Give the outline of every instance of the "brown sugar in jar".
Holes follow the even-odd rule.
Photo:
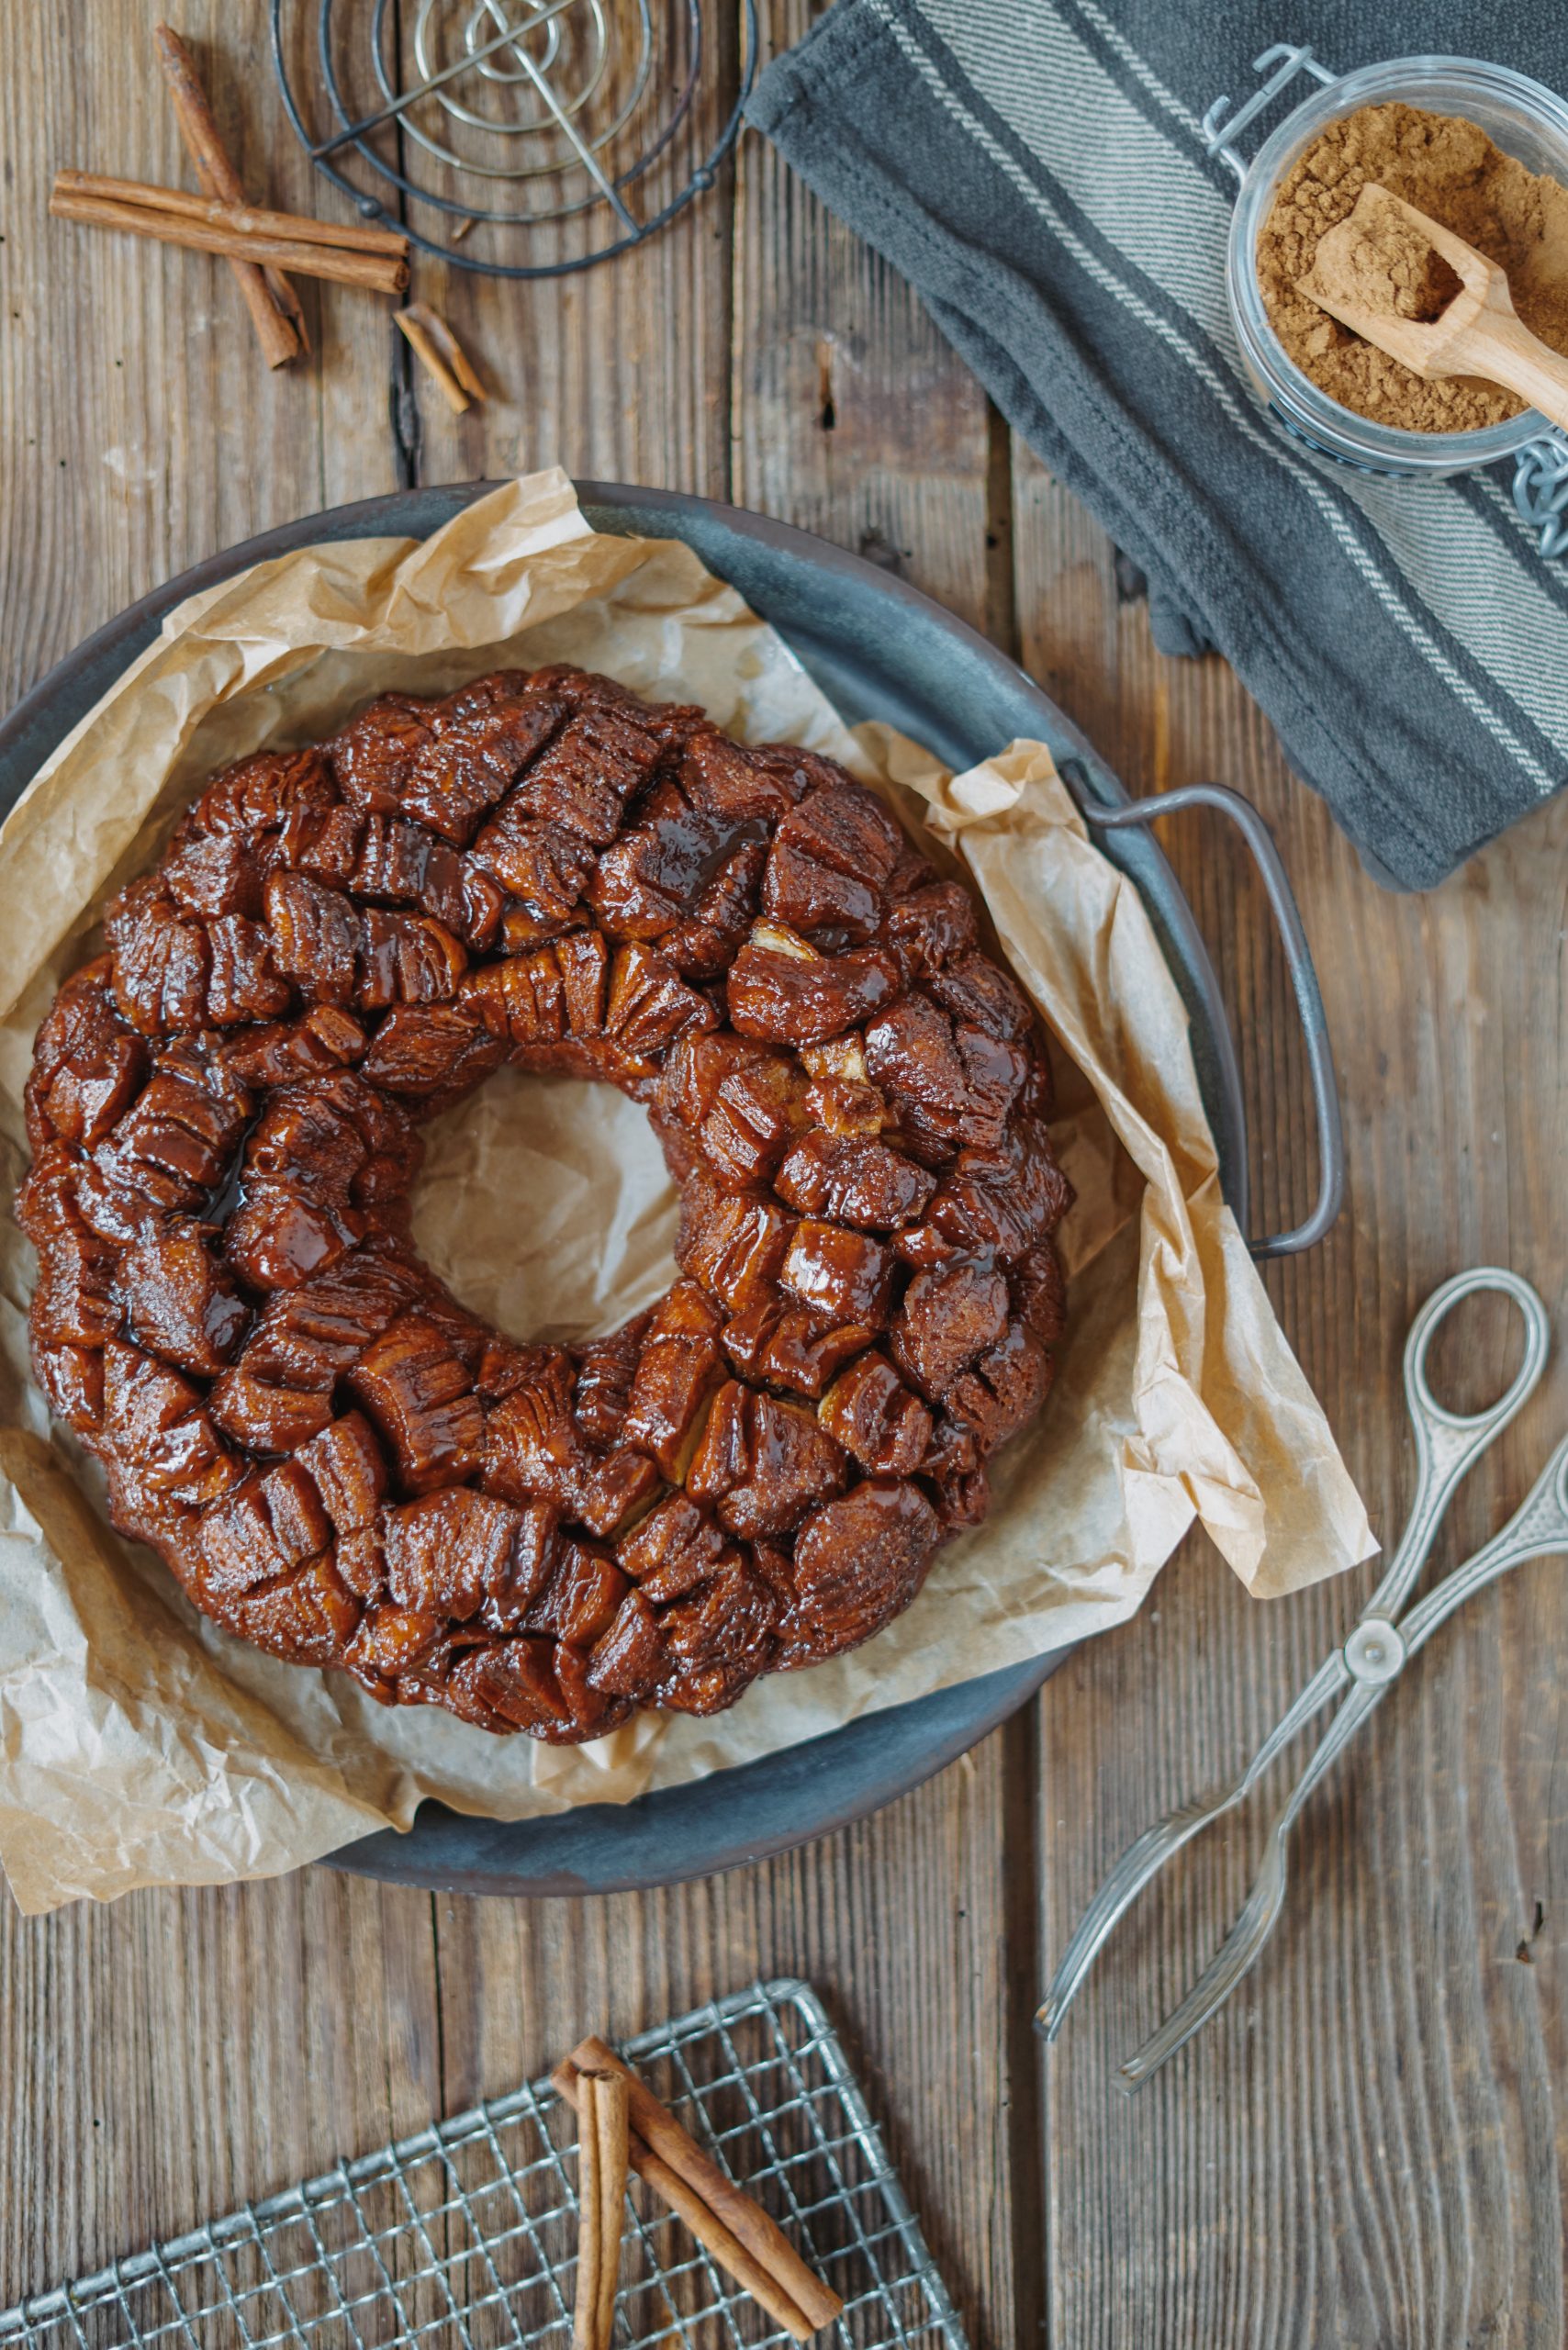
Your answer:
[[[1496,145],[1476,123],[1395,101],[1363,107],[1327,125],[1281,182],[1258,240],[1258,286],[1269,321],[1290,360],[1331,399],[1382,425],[1415,432],[1452,433],[1482,430],[1521,415],[1527,403],[1500,386],[1470,376],[1427,382],[1329,317],[1299,286],[1314,267],[1319,240],[1350,213],[1364,185],[1376,182],[1462,237],[1506,270],[1517,312],[1525,325],[1554,350],[1568,356],[1568,189],[1548,174],[1536,174]],[[1406,316],[1432,315],[1450,285],[1444,272],[1426,280],[1413,253],[1396,307]]]

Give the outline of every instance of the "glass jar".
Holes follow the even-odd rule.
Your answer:
[[[1507,68],[1474,60],[1437,56],[1398,58],[1333,78],[1307,51],[1281,50],[1259,61],[1260,70],[1278,56],[1287,62],[1267,88],[1225,127],[1215,127],[1223,100],[1205,122],[1210,152],[1223,155],[1240,179],[1226,257],[1226,294],[1247,373],[1262,404],[1282,429],[1322,460],[1412,481],[1438,479],[1493,464],[1540,447],[1551,429],[1534,409],[1486,429],[1461,433],[1412,432],[1367,420],[1325,395],[1289,358],[1269,323],[1258,281],[1257,248],[1277,186],[1327,125],[1367,106],[1399,100],[1431,113],[1466,118],[1534,173],[1549,173],[1568,186],[1568,105],[1543,84]],[[1304,67],[1324,84],[1293,111],[1246,163],[1230,141],[1275,91]],[[1561,464],[1562,442],[1545,441],[1547,462]]]

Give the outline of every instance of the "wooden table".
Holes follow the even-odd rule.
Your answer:
[[[1386,1703],[1298,1831],[1291,1906],[1265,1962],[1217,2023],[1132,2105],[1115,2092],[1114,2066],[1204,1962],[1245,1891],[1258,1820],[1203,1842],[1137,1913],[1049,2057],[1029,2030],[1042,1977],[1101,1871],[1155,1811],[1237,1767],[1366,1596],[1372,1571],[1282,1604],[1252,1603],[1203,1540],[1187,1545],[1135,1622],[1080,1652],[1025,1716],[879,1818],[769,1865],[650,1896],[515,1905],[386,1890],[323,1870],[221,1892],[149,1894],[28,1922],[0,1897],[0,2304],[515,2082],[596,2025],[619,2033],[768,1971],[809,1975],[838,2016],[974,2340],[1031,2346],[1553,2345],[1564,2338],[1561,2170],[1568,2155],[1568,1785],[1564,1570],[1539,1562],[1472,1604]],[[223,265],[45,220],[48,176],[67,163],[180,181],[185,166],[149,47],[154,0],[104,0],[70,14],[16,6],[1,17],[0,700],[6,704],[99,621],[195,559],[291,516],[398,487],[540,466],[702,492],[790,519],[898,570],[1018,654],[1137,791],[1216,776],[1249,790],[1273,825],[1298,888],[1338,1051],[1350,1160],[1350,1204],[1327,1246],[1267,1280],[1380,1528],[1400,1522],[1412,1471],[1396,1382],[1406,1323],[1437,1278],[1486,1258],[1526,1272],[1562,1315],[1568,1094],[1568,799],[1543,810],[1434,894],[1398,900],[1371,885],[1225,666],[1160,658],[1103,533],[1009,433],[902,286],[749,135],[718,191],[641,252],[595,273],[518,288],[420,266],[420,291],[451,317],[498,396],[454,422],[370,297],[305,291],[318,355],[304,374],[266,377]],[[1312,1142],[1301,1048],[1260,892],[1220,825],[1165,828],[1237,1011],[1264,1220],[1285,1221],[1310,1192]],[[180,20],[207,62],[250,192],[264,201],[329,209],[280,117],[260,8],[190,0]],[[1439,1566],[1502,1520],[1568,1416],[1561,1370],[1461,1499]],[[1500,1334],[1475,1324],[1454,1380],[1503,1381]],[[805,30],[811,0],[776,0],[774,45]]]

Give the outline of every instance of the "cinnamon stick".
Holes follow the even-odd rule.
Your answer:
[[[56,184],[48,207],[54,217],[120,229],[154,240],[229,258],[241,258],[377,292],[400,294],[408,284],[408,263],[390,254],[342,248],[323,241],[323,224],[297,222],[293,216],[246,212],[218,205],[209,207],[216,218],[200,218],[179,207],[150,206],[140,200],[141,192],[129,183],[133,199],[120,200]],[[271,220],[285,222],[293,229],[308,225],[312,237],[275,234],[260,225]],[[157,191],[164,196],[183,192]]]
[[[672,2166],[768,2271],[776,2277],[815,2329],[832,2322],[843,2308],[840,2299],[814,2275],[771,2217],[736,2186],[605,2042],[590,2035],[572,2053],[570,2061],[579,2067],[613,2068],[627,2080],[631,2124],[650,2147]]]
[[[218,200],[191,191],[95,173],[63,170],[56,173],[55,191],[122,201],[192,221],[205,222],[249,235],[293,239],[305,243],[392,257],[407,258],[409,241],[404,233],[358,223],[342,224],[319,220],[311,216]]]
[[[464,414],[475,401],[485,401],[485,388],[448,323],[425,303],[409,303],[394,314],[396,323],[437,386],[454,414]]]
[[[577,2109],[585,2073],[615,2072],[626,2080],[630,2119],[629,2158],[632,2167],[674,2209],[719,2265],[794,2338],[803,2342],[837,2317],[843,2306],[840,2298],[812,2273],[769,2216],[731,2181],[604,2041],[590,2035],[552,2074],[553,2086]]]
[[[609,2350],[612,2335],[629,2146],[627,2087],[618,2073],[584,2072],[580,2076],[578,2256],[573,2335],[574,2350]]]
[[[183,137],[201,185],[209,196],[235,205],[244,204],[244,188],[224,146],[190,52],[177,33],[162,22],[154,28],[154,39]],[[303,314],[292,286],[283,272],[233,258],[230,265],[251,316],[267,364],[274,369],[290,363],[309,348]]]
[[[629,2165],[677,2213],[714,2260],[795,2339],[805,2342],[814,2330],[801,2310],[684,2180],[633,2130],[628,2136]],[[558,2092],[581,2113],[581,2076],[568,2064],[563,2064],[551,2076]]]

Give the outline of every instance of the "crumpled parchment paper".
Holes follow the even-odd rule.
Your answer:
[[[1252,1591],[1278,1595],[1352,1564],[1374,1548],[1361,1503],[1222,1199],[1179,998],[1135,889],[1092,847],[1043,746],[1017,743],[958,778],[884,728],[849,733],[778,638],[681,544],[595,534],[555,470],[507,485],[465,509],[432,538],[332,543],[268,563],[190,601],[39,775],[0,833],[0,1154],[12,1189],[27,1163],[20,1101],[35,1028],[60,980],[87,955],[105,900],[152,860],[180,809],[212,768],[258,747],[315,738],[379,690],[443,691],[491,667],[574,659],[650,696],[698,701],[741,736],[807,743],[867,777],[969,868],[1008,957],[1053,1031],[1062,1109],[1057,1136],[1080,1199],[1062,1233],[1070,1279],[1070,1329],[1047,1410],[998,1460],[989,1522],[943,1550],[917,1604],[867,1648],[812,1671],[766,1680],[712,1721],[646,1716],[596,1744],[566,1750],[490,1737],[433,1709],[381,1709],[342,1675],[289,1667],[220,1633],[193,1610],[157,1559],[107,1528],[98,1472],[50,1419],[28,1369],[26,1315],[33,1260],[12,1224],[0,1230],[0,1861],[25,1911],[155,1884],[215,1883],[287,1871],[386,1824],[407,1827],[421,1797],[505,1818],[620,1799],[761,1755],[883,1707],[1098,1632],[1128,1617],[1195,1515]],[[415,1214],[418,1242],[465,1303],[518,1336],[578,1337],[610,1327],[657,1296],[673,1274],[674,1196],[642,1112],[608,1088],[505,1072],[432,1128]]]

